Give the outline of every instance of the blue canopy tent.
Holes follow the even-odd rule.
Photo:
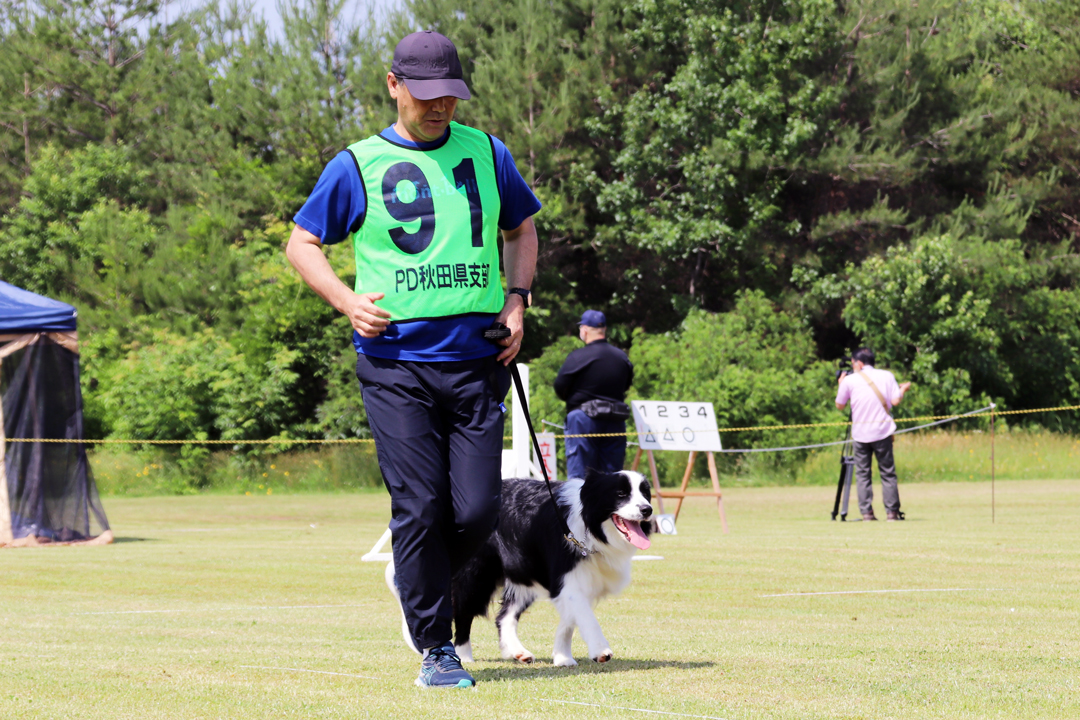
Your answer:
[[[84,542],[107,543],[113,540],[89,466],[83,439],[83,422],[75,307],[41,296],[0,281],[0,468],[0,545]]]

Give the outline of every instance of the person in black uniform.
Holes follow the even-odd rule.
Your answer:
[[[585,310],[579,323],[579,336],[586,346],[570,353],[560,370],[554,383],[555,392],[567,405],[565,435],[617,434],[610,437],[566,437],[567,478],[583,478],[588,468],[604,472],[621,471],[625,459],[627,410],[611,412],[614,404],[622,404],[633,379],[633,365],[623,351],[608,344],[606,340],[606,317],[601,311]]]

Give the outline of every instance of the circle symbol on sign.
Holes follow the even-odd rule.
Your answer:
[[[687,427],[683,429],[682,434],[685,441],[689,443],[693,442],[695,437],[695,433],[692,429]]]

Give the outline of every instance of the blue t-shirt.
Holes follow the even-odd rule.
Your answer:
[[[417,361],[444,361],[476,359],[497,353],[501,349],[481,336],[496,315],[485,313],[468,315],[390,324],[387,330],[377,338],[364,338],[354,331],[353,342],[358,352],[381,358]],[[334,244],[346,240],[358,229],[365,210],[365,196],[362,179],[349,152],[344,150],[329,162],[307,200],[294,218],[296,224],[319,238],[324,245]],[[501,205],[498,227],[512,231],[541,209],[541,204],[520,174],[508,149],[499,139],[493,137],[496,176]],[[379,134],[394,143],[422,150],[440,148],[445,138],[429,143],[413,142],[402,138],[391,125]]]

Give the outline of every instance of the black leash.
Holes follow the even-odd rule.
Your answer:
[[[517,390],[518,400],[522,406],[523,413],[529,430],[536,456],[540,461],[541,471],[557,515],[565,530],[564,538],[578,549],[583,557],[587,557],[589,553],[587,548],[574,535],[570,529],[563,515],[555,498],[537,437],[530,416],[522,381],[517,367],[516,360],[512,360],[509,366],[510,372]]]

